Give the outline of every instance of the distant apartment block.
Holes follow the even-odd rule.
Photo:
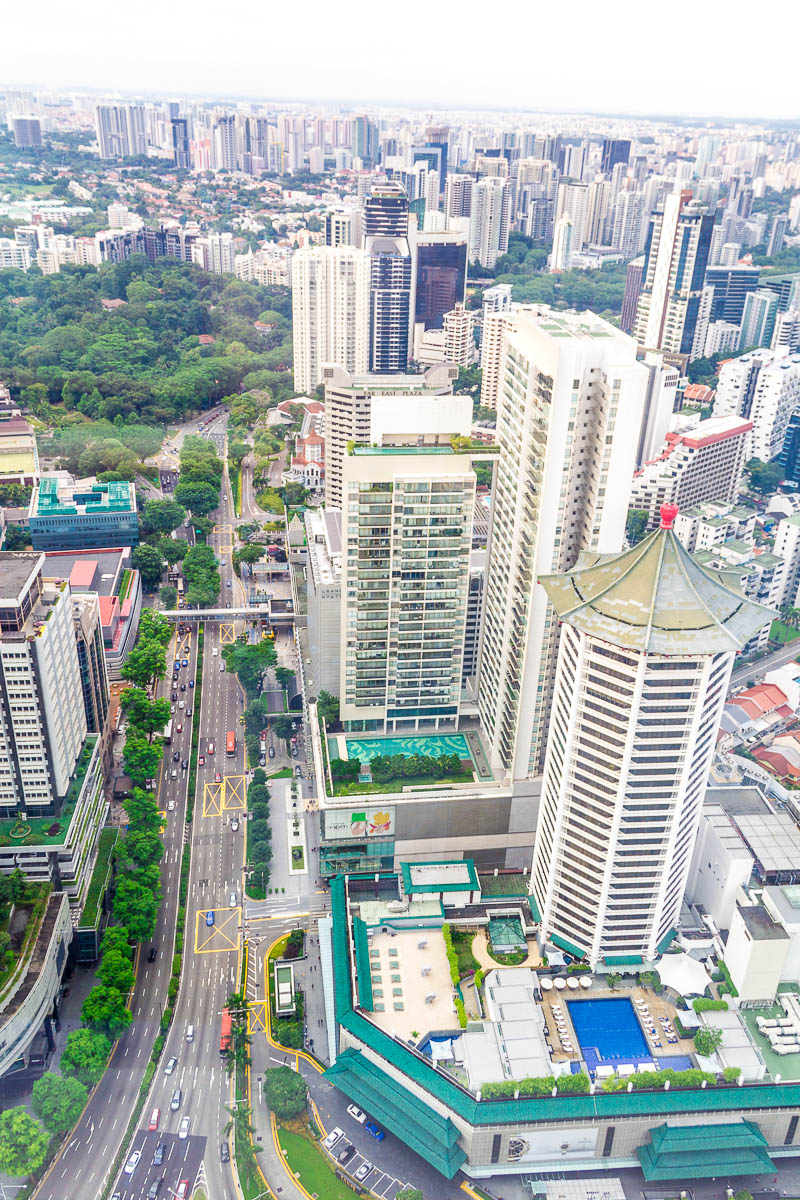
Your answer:
[[[752,422],[752,431],[748,440],[748,458],[755,457],[767,462],[781,453],[790,418],[800,407],[800,354],[759,349],[724,363],[721,368],[714,406],[715,415],[736,415]]]
[[[139,535],[135,488],[132,483],[121,481],[104,483],[88,480],[65,484],[57,477],[45,475],[34,490],[29,511],[29,524],[33,546],[37,550],[80,549],[138,545]]]
[[[31,486],[37,482],[39,475],[39,459],[35,433],[29,422],[20,417],[11,416],[0,420],[0,484],[14,483]]]

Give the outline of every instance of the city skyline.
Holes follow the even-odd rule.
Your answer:
[[[721,23],[709,4],[694,10],[691,40],[682,25],[660,22],[626,0],[616,6],[614,22],[608,23],[607,13],[583,3],[575,17],[583,36],[570,44],[569,69],[564,71],[560,14],[516,12],[512,21],[487,24],[476,5],[470,5],[457,27],[446,12],[426,11],[426,44],[446,44],[449,53],[437,57],[435,73],[431,72],[416,28],[392,25],[364,3],[352,4],[343,53],[359,70],[344,72],[348,84],[343,88],[342,60],[330,48],[343,42],[340,13],[312,4],[300,38],[296,37],[294,12],[274,12],[262,26],[242,4],[226,10],[226,20],[233,39],[246,23],[250,31],[245,44],[237,46],[229,67],[220,59],[217,42],[204,36],[204,17],[212,18],[211,6],[182,2],[171,9],[171,20],[186,25],[185,53],[177,60],[169,40],[152,39],[148,11],[157,20],[155,5],[147,5],[138,24],[124,23],[124,37],[113,36],[114,15],[92,2],[84,19],[101,21],[106,32],[103,56],[97,56],[73,16],[47,3],[36,42],[29,48],[23,13],[10,11],[5,18],[9,44],[15,44],[14,73],[21,86],[43,81],[51,88],[132,90],[252,98],[265,95],[287,100],[409,105],[409,93],[413,93],[412,107],[431,105],[502,111],[580,112],[638,116],[686,115],[710,118],[799,120],[790,39],[771,45],[770,89],[751,98],[742,88],[739,74],[721,68],[742,52],[738,27]],[[783,0],[771,8],[776,27],[791,16],[791,6]],[[392,36],[392,55],[373,54],[383,32]],[[679,59],[689,87],[676,94],[674,64]],[[479,19],[481,30],[479,58],[473,33]],[[659,54],[647,52],[658,40]],[[264,48],[272,51],[265,69]],[[469,70],[471,57],[479,71]]]

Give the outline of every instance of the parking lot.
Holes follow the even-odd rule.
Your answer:
[[[345,1130],[331,1146],[322,1146],[336,1164],[339,1170],[345,1171],[349,1175],[360,1185],[377,1195],[392,1200],[398,1192],[410,1185],[383,1171],[355,1147],[351,1138]],[[338,1162],[338,1155],[345,1148],[346,1142],[352,1145],[356,1152],[344,1165]],[[376,1141],[376,1158],[379,1154],[381,1142]],[[359,1133],[364,1128],[355,1123]],[[368,1164],[371,1168],[365,1173],[363,1169]]]

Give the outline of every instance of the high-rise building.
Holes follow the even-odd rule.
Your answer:
[[[325,364],[323,371],[325,390],[324,434],[326,462],[325,485],[325,502],[328,507],[343,508],[342,465],[349,444],[366,445],[372,441],[372,400],[392,401],[392,410],[402,411],[405,404],[420,399],[426,403],[451,395],[454,381],[459,376],[457,367],[446,364],[435,364],[419,375],[396,375],[382,376],[356,373],[332,364]]]
[[[170,124],[171,146],[174,165],[180,168],[187,169],[191,168],[189,121],[187,117],[171,117]]]
[[[647,528],[655,527],[662,504],[672,504],[683,510],[708,501],[735,502],[747,456],[747,444],[752,422],[735,416],[718,416],[714,415],[684,434],[667,433],[664,449],[658,448],[653,458],[645,461],[635,475],[630,491],[629,509],[647,512]]]
[[[494,519],[485,604],[484,634],[479,689],[479,706],[493,765],[508,772],[513,780],[541,774],[555,667],[557,623],[537,578],[540,572],[570,569],[582,549],[610,552],[622,547],[627,513],[627,487],[619,484],[633,475],[649,373],[637,360],[634,341],[594,314],[557,313],[541,307],[518,315],[504,337],[496,439],[501,451],[492,501]]]
[[[292,260],[292,302],[295,388],[301,392],[311,391],[323,381],[325,364],[336,364],[346,371],[361,374],[367,370],[369,359],[370,256],[366,251],[346,244],[335,247],[309,247],[296,252]]]
[[[731,266],[716,266],[706,268],[705,284],[714,288],[714,293],[709,317],[711,322],[722,321],[737,324],[741,322],[747,296],[759,287],[760,266],[741,265],[737,263]]]
[[[556,229],[562,218],[568,217],[572,223],[571,248],[572,254],[580,251],[587,239],[589,190],[588,184],[566,178],[559,182],[556,199],[554,219]]]
[[[328,211],[325,215],[325,245],[335,248],[342,245],[361,246],[361,212],[354,208],[348,209],[335,209]]]
[[[507,251],[510,220],[510,189],[507,177],[484,177],[473,184],[469,237],[469,259],[488,269],[494,268],[498,258]]]
[[[642,225],[644,217],[644,205],[642,192],[625,190],[619,193],[615,206],[611,237],[611,245],[620,252],[625,259],[630,259],[639,254],[642,243]]]
[[[472,194],[474,179],[471,175],[450,173],[448,176],[445,188],[444,212],[447,219],[456,218],[467,218],[471,217]]]
[[[47,583],[42,576],[44,554],[0,552],[0,613],[0,813],[6,817],[24,812],[28,815],[61,814],[87,733],[87,725],[73,621],[73,607],[68,583]]]
[[[790,416],[800,409],[800,355],[766,349],[759,349],[722,363],[714,405],[714,415],[733,415],[751,421],[753,427],[748,439],[748,458],[754,457],[767,462],[781,453]]]
[[[99,157],[106,159],[125,157],[142,157],[147,155],[147,142],[144,106],[132,104],[98,104],[95,109],[95,118]]]
[[[788,224],[788,216],[785,214],[776,214],[772,220],[766,251],[767,257],[774,257],[781,253],[783,248]]]
[[[571,268],[574,255],[577,251],[575,223],[572,217],[565,213],[555,221],[552,250],[548,258],[548,269],[552,272],[563,272]]]
[[[436,233],[418,233],[415,238],[416,262],[415,323],[422,323],[424,329],[442,329],[444,315],[465,302],[467,270],[467,238],[465,233],[453,231]]]
[[[28,246],[18,241],[7,238],[0,238],[0,269],[16,269],[25,271],[29,270],[31,263],[31,254]]]
[[[112,546],[137,546],[139,539],[139,531],[135,487],[132,483],[124,481],[97,482],[90,480],[66,484],[56,475],[43,475],[33,490],[29,508],[28,525],[35,550],[85,549]]]
[[[627,165],[630,159],[631,141],[626,139],[604,138],[602,146],[601,169],[604,174],[610,174],[617,163]]]
[[[636,458],[637,470],[644,463],[660,454],[664,446],[675,404],[676,392],[681,377],[678,369],[666,362],[662,353],[647,350],[641,359],[649,376],[639,442]]]
[[[235,171],[237,167],[237,151],[236,118],[234,114],[226,114],[218,113],[214,125],[212,139],[213,165],[215,170]]]
[[[10,119],[11,126],[17,148],[36,148],[42,146],[42,135],[40,118],[33,115],[21,115],[13,114]]]
[[[219,274],[235,272],[235,250],[233,233],[228,232],[212,232],[195,240],[191,247],[191,260],[201,266],[204,270]]]
[[[777,313],[778,299],[775,293],[765,288],[757,288],[749,293],[746,297],[741,321],[738,348],[740,352],[751,348],[770,346],[774,330]]]
[[[620,324],[624,332],[632,333],[634,327],[639,298],[643,284],[645,264],[645,256],[641,255],[630,262],[627,266],[625,288],[623,300]]]
[[[696,324],[705,274],[714,216],[702,205],[693,203],[690,192],[670,193],[651,215],[645,254],[644,276],[633,333],[641,347],[661,350],[676,355],[692,356]]]
[[[445,188],[447,179],[449,130],[448,126],[429,126],[427,130],[427,146],[439,151],[440,156],[438,169],[442,190]]]
[[[369,310],[369,370],[381,374],[406,371],[413,338],[413,294],[414,280],[413,261],[409,239],[409,208],[407,195],[400,184],[390,182],[373,185],[364,203],[364,248],[369,257],[370,281]]]
[[[456,728],[459,719],[476,478],[473,466],[474,451],[456,452],[450,442],[454,435],[468,436],[471,422],[471,398],[447,396],[438,398],[372,398],[371,445],[350,447],[343,461],[343,485],[346,519],[343,523],[340,717],[349,731],[401,732],[423,728]]]
[[[719,725],[735,655],[770,617],[770,611],[746,599],[722,574],[702,568],[682,546],[672,529],[676,508],[664,506],[661,527],[635,547],[613,556],[588,555],[568,573],[545,576],[541,583],[561,623],[557,676],[531,880],[543,942],[548,939],[593,964],[652,960],[663,951],[677,929]]]
[[[446,363],[453,363],[460,367],[469,367],[476,359],[476,349],[474,335],[475,313],[459,302],[451,311],[445,314],[443,322],[444,336],[444,358]]]
[[[361,160],[363,166],[368,167],[373,166],[377,163],[379,156],[379,133],[377,123],[366,116],[356,116],[353,122],[353,140],[352,144],[353,156]]]
[[[770,344],[772,349],[780,352],[800,350],[800,308],[791,308],[786,311],[778,313],[775,322],[774,330]]]

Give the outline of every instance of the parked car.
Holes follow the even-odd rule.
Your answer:
[[[364,1181],[373,1169],[373,1165],[369,1160],[365,1160],[361,1166],[354,1172],[354,1178],[359,1181]]]
[[[341,1165],[346,1165],[355,1154],[356,1152],[355,1148],[352,1143],[347,1142],[345,1146],[340,1150],[337,1156],[337,1160]]]
[[[384,1140],[385,1136],[385,1132],[375,1122],[367,1122],[364,1127],[365,1129],[375,1140],[380,1141]]]
[[[171,1056],[167,1062],[164,1069],[164,1074],[168,1076],[173,1073],[177,1065],[178,1060],[176,1056]]]
[[[323,1140],[323,1145],[328,1149],[332,1149],[335,1144],[343,1135],[343,1131],[338,1127],[334,1127],[326,1136]]]
[[[137,1150],[131,1154],[126,1163],[124,1169],[124,1173],[130,1176],[134,1173],[141,1158],[141,1151]]]
[[[366,1114],[360,1108],[353,1104],[347,1106],[347,1113],[355,1120],[361,1124],[366,1123]]]
[[[268,751],[268,757],[271,759],[275,757],[275,751],[274,746],[270,745]]]

